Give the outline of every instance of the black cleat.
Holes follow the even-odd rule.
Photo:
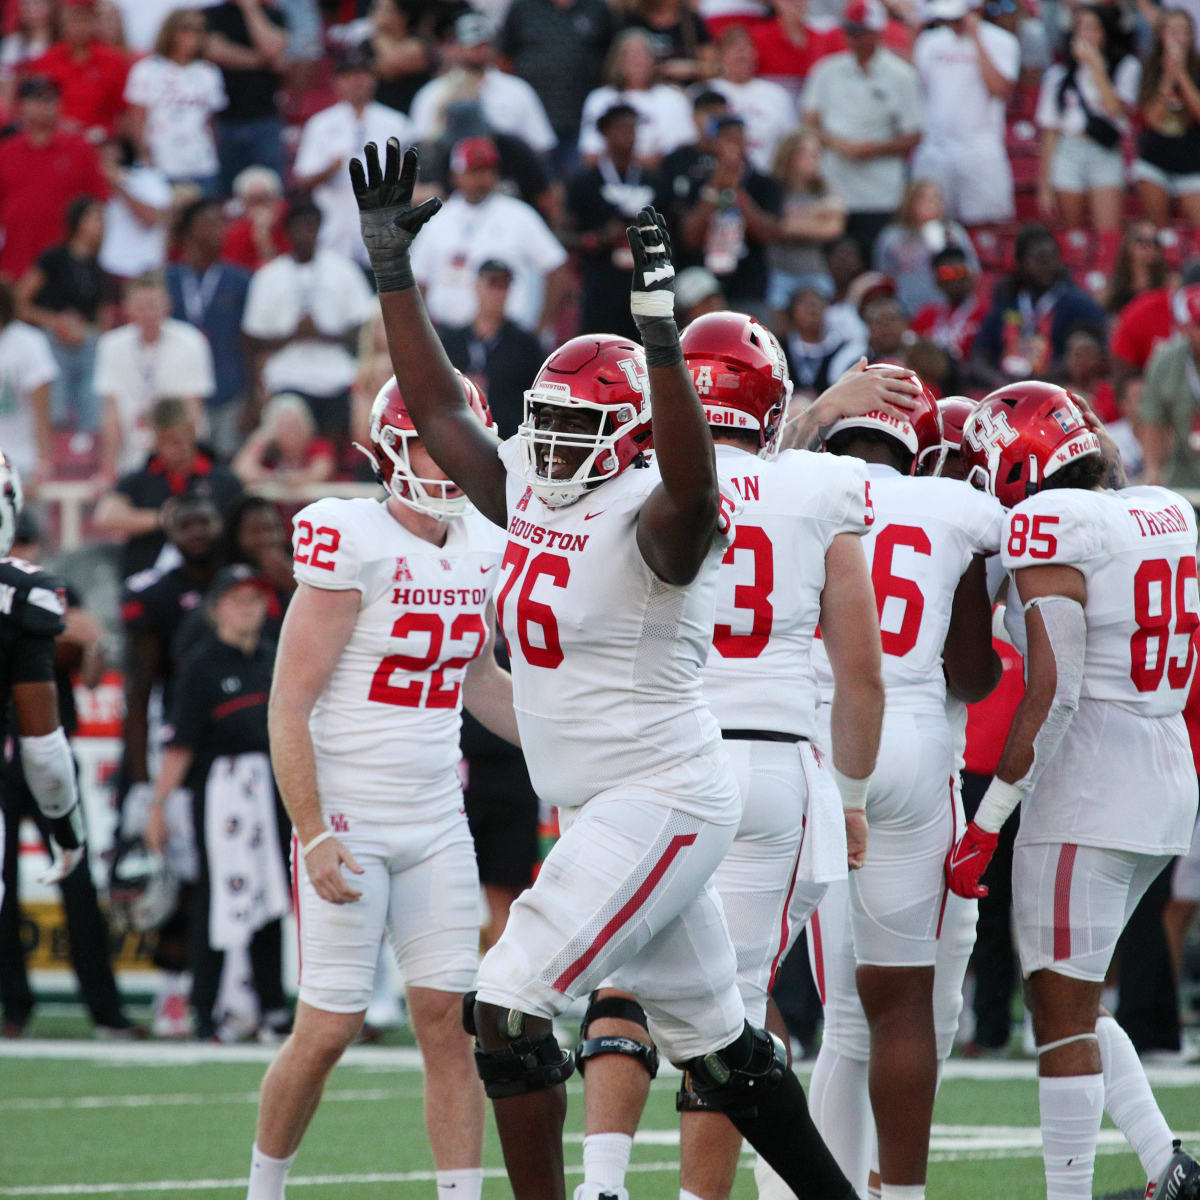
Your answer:
[[[1156,1181],[1149,1182],[1145,1194],[1145,1200],[1200,1200],[1200,1164],[1191,1156],[1182,1150],[1180,1140],[1173,1141],[1173,1155],[1164,1171]]]

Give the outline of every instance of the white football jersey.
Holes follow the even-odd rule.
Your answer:
[[[867,465],[874,519],[864,541],[878,605],[883,655],[882,670],[888,710],[945,714],[946,692],[942,655],[958,584],[976,554],[993,554],[998,550],[1003,511],[995,499],[960,481],[946,478],[905,476],[886,464]],[[832,700],[833,680],[828,658],[821,646],[814,655],[824,703]]]
[[[1070,565],[1085,575],[1087,594],[1085,612],[1087,627],[1082,697],[1115,703],[1144,716],[1159,717],[1183,712],[1196,658],[1192,635],[1200,622],[1200,596],[1197,589],[1197,528],[1193,509],[1176,494],[1162,487],[1141,486],[1102,492],[1065,488],[1041,492],[1010,509],[1004,525],[1003,562],[1008,570],[1051,564]],[[1015,584],[1009,590],[1005,622],[1016,649],[1026,654],[1025,612]]]
[[[498,450],[508,470],[508,540],[495,602],[510,653],[516,711],[526,761],[535,790],[550,804],[579,806],[596,794],[622,784],[652,784],[649,777],[723,750],[719,727],[705,703],[700,676],[712,635],[717,573],[728,540],[720,535],[694,582],[682,587],[664,583],[647,566],[636,543],[636,523],[644,500],[661,480],[657,466],[631,467],[565,507],[546,507],[522,479],[517,441],[511,439]],[[739,802],[736,786],[700,779],[694,795],[672,795],[672,806],[708,819],[737,821]]]
[[[355,628],[309,719],[322,806],[369,810],[375,820],[423,822],[444,814],[448,805],[461,806],[456,777],[461,719],[461,686],[468,664],[479,655],[487,641],[486,611],[497,580],[503,535],[475,512],[450,522],[446,544],[437,547],[401,526],[379,500],[327,498],[305,507],[293,521],[294,575],[299,582],[322,589],[359,591],[361,599]]]
[[[740,499],[735,539],[725,552],[718,578],[715,629],[703,677],[705,698],[722,728],[777,731],[815,740],[820,697],[811,653],[825,581],[825,554],[839,533],[866,534],[873,519],[868,506],[866,465],[857,459],[793,450],[769,462],[733,445],[716,446],[717,464],[723,487]]]

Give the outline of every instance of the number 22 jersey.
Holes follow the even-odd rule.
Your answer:
[[[358,590],[361,604],[353,632],[311,714],[309,724],[323,809],[345,809],[381,822],[430,822],[462,806],[456,770],[460,756],[461,686],[467,668],[487,643],[486,612],[496,580],[503,535],[475,512],[449,522],[445,545],[437,546],[406,530],[378,500],[326,498],[305,508],[293,520],[294,575],[299,582],[325,590]]]

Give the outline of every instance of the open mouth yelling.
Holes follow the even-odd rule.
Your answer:
[[[574,468],[560,454],[552,453],[548,448],[542,447],[538,450],[539,470],[543,477],[558,480],[569,479],[574,473]]]

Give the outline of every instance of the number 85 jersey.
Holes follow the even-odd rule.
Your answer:
[[[434,820],[462,806],[456,771],[460,756],[461,686],[468,664],[480,654],[487,641],[486,612],[498,574],[502,535],[476,513],[450,521],[446,542],[439,547],[416,536],[393,519],[386,505],[374,499],[326,499],[306,507],[294,518],[294,573],[298,582],[321,589],[359,591],[360,605],[354,630],[312,712],[309,724],[322,803],[380,820],[419,823]]]
[[[1007,570],[1054,564],[1072,566],[1085,575],[1087,632],[1081,698],[1112,702],[1145,717],[1163,717],[1183,712],[1196,658],[1192,635],[1200,624],[1196,561],[1197,531],[1193,509],[1177,495],[1164,488],[1147,486],[1100,492],[1071,488],[1045,490],[1014,506],[1005,520],[1002,553]],[[1015,586],[1010,587],[1005,622],[1016,648],[1026,653],[1024,610]]]

